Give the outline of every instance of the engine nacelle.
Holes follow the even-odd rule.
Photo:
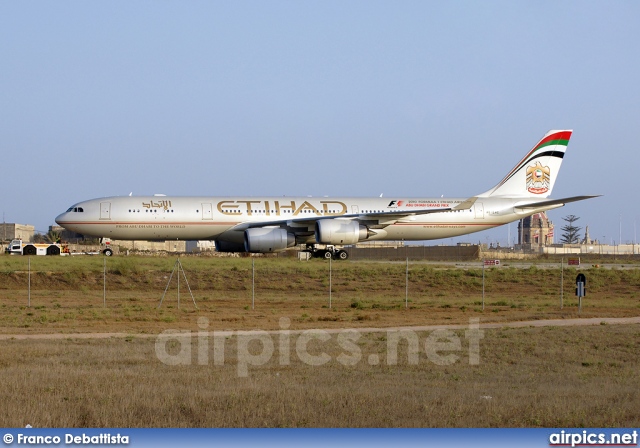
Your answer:
[[[252,228],[246,230],[244,233],[244,247],[247,252],[260,253],[267,253],[280,251],[295,245],[295,236],[283,229],[277,228]]]
[[[245,248],[244,243],[238,243],[226,241],[215,240],[216,251],[221,252],[246,252]]]
[[[368,230],[366,226],[361,225],[355,221],[339,219],[323,219],[317,221],[315,227],[315,235],[317,243],[328,244],[354,244],[360,241],[368,238]]]

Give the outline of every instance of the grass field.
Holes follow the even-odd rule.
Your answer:
[[[215,363],[213,339],[205,346],[197,331],[279,329],[285,317],[291,330],[468,323],[470,319],[493,322],[579,317],[573,288],[576,270],[564,269],[564,307],[560,310],[560,269],[502,267],[485,271],[485,307],[482,311],[482,270],[414,263],[410,265],[408,303],[405,309],[405,264],[350,262],[332,264],[330,309],[328,263],[259,258],[255,262],[255,310],[252,306],[251,259],[181,258],[198,310],[182,281],[179,310],[175,276],[162,305],[158,307],[176,259],[172,258],[120,257],[107,259],[106,308],[103,303],[103,257],[32,257],[29,293],[29,271],[25,257],[0,256],[0,330],[4,335],[63,334],[56,339],[0,340],[0,373],[2,377],[0,420],[1,426],[108,427],[255,427],[329,426],[340,427],[464,427],[468,426],[631,427],[640,422],[640,362],[637,355],[640,333],[638,325],[600,325],[589,327],[511,328],[483,330],[478,364],[471,364],[466,355],[472,346],[462,329],[448,335],[461,345],[447,346],[443,353],[456,354],[456,361],[440,365],[427,355],[430,333],[419,333],[420,348],[417,362],[409,356],[407,343],[400,343],[397,365],[389,364],[389,333],[364,333],[347,349],[334,334],[327,341],[313,340],[307,346],[313,356],[328,355],[329,362],[313,366],[297,355],[299,335],[291,335],[288,362],[283,362],[285,349],[276,337],[272,357],[249,367],[246,377],[239,374],[242,347],[238,335],[226,337],[224,363]],[[584,269],[588,281],[581,317],[627,317],[640,315],[640,269]],[[178,366],[162,363],[158,355],[157,335],[169,329],[191,332],[191,361]],[[120,332],[128,337],[81,339],[73,333]],[[246,352],[255,357],[265,347],[253,339]],[[162,346],[173,355],[185,348],[174,341]],[[340,358],[356,351],[361,354],[357,362],[344,364]],[[197,323],[206,317],[206,329]]]
[[[348,367],[337,362],[341,349],[331,340],[316,348],[331,356],[331,361],[321,366],[310,366],[292,355],[290,365],[280,365],[277,354],[266,364],[251,368],[247,377],[238,377],[231,339],[225,365],[165,365],[155,356],[153,338],[84,340],[0,341],[3,387],[1,392],[0,425],[6,427],[30,425],[40,427],[341,427],[635,427],[640,419],[640,382],[637,349],[640,343],[640,329],[636,326],[611,326],[485,330],[478,365],[470,365],[462,355],[457,363],[444,366],[433,364],[421,353],[418,365],[410,365],[401,350],[397,365],[371,365],[364,361]],[[372,354],[384,354],[386,342],[381,334],[367,334],[357,341],[365,359]]]
[[[551,269],[503,267],[485,270],[485,310],[482,310],[482,269],[459,269],[429,264],[411,264],[406,295],[406,269],[404,263],[333,263],[331,277],[331,305],[329,301],[329,264],[319,259],[309,262],[275,259],[258,259],[255,263],[255,284],[253,288],[251,259],[223,259],[188,257],[181,260],[198,309],[194,305],[183,277],[180,286],[180,306],[178,310],[177,272],[173,278],[161,307],[159,305],[176,260],[164,257],[119,257],[107,259],[106,281],[103,277],[103,257],[32,257],[30,281],[26,258],[1,256],[0,264],[0,332],[11,333],[118,331],[136,333],[156,333],[167,328],[192,328],[197,316],[206,316],[215,329],[277,329],[279,317],[291,318],[293,328],[339,328],[347,326],[378,326],[421,325],[437,323],[466,323],[470,317],[480,317],[484,322],[576,317],[578,309],[574,291],[575,269],[564,269],[563,306],[560,310],[560,269]],[[583,301],[581,317],[613,317],[640,315],[640,269],[597,269],[589,268],[583,271],[587,276],[587,296]]]

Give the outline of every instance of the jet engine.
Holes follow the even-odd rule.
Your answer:
[[[315,235],[317,243],[328,244],[354,244],[369,237],[369,232],[366,226],[361,225],[355,221],[340,219],[324,219],[316,221],[315,228]]]
[[[252,228],[246,230],[244,233],[244,247],[247,252],[260,253],[266,253],[280,251],[295,245],[295,236],[283,229],[277,228]]]

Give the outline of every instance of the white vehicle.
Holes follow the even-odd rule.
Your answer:
[[[10,254],[29,255],[67,255],[68,253],[66,246],[56,243],[39,243],[25,242],[21,239],[13,239],[5,251]]]
[[[453,237],[496,227],[537,213],[596,196],[579,196],[560,199],[549,199],[571,136],[572,130],[555,130],[547,133],[498,184],[486,192],[466,198],[433,198],[423,197],[365,198],[348,197],[328,198],[288,197],[211,197],[131,196],[94,199],[77,203],[55,218],[56,222],[67,229],[86,235],[129,240],[215,240],[217,251],[267,253],[281,251],[298,244],[306,244],[309,251],[319,256],[345,258],[345,252],[336,247],[364,241],[385,240],[417,241]]]

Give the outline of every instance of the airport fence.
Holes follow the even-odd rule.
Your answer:
[[[475,245],[469,246],[407,246],[398,247],[381,247],[363,248],[349,247],[345,248],[349,255],[349,259],[354,260],[383,260],[398,261],[407,259],[417,261],[421,260],[438,261],[467,261],[478,260],[480,257],[480,246]]]

